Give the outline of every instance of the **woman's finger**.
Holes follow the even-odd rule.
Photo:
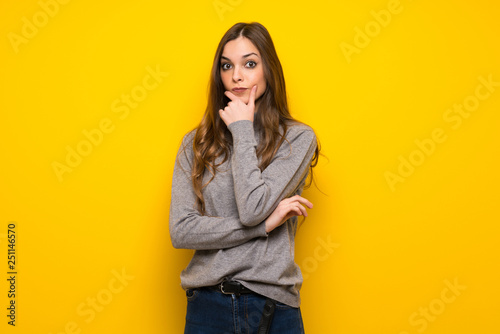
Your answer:
[[[298,195],[295,196],[291,198],[294,198],[295,197],[297,201],[298,201],[303,204],[304,204],[309,208],[311,209],[313,206],[313,205],[310,201],[303,197]]]
[[[293,197],[283,199],[282,202],[287,203],[291,203],[296,201],[306,205],[310,210],[313,206],[313,205],[310,201],[303,197],[299,195],[294,195],[296,196],[291,196]]]
[[[229,91],[225,91],[224,93],[229,99],[233,101],[238,100],[239,100],[239,98],[231,92]]]
[[[303,216],[307,217],[308,213],[307,215],[307,211],[306,208],[302,205],[298,203],[297,204],[297,205],[301,212]]]
[[[294,216],[301,216],[304,214],[298,206],[293,206],[295,207],[291,207],[287,214],[283,217],[283,219],[281,223],[283,223],[290,218]]]
[[[248,104],[247,104],[248,106],[253,108],[255,105],[255,100],[257,88],[257,85],[254,85],[250,93]]]
[[[301,204],[297,203],[294,203],[286,207],[285,211],[286,213],[284,216],[288,218],[289,218],[292,216],[306,216],[307,218],[307,212],[305,208]]]

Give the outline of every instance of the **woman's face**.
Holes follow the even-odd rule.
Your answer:
[[[229,41],[224,47],[221,60],[220,68],[220,72],[223,84],[226,90],[230,91],[238,97],[245,103],[248,103],[252,87],[257,84],[257,89],[255,97],[256,101],[263,94],[266,88],[266,81],[264,77],[263,64],[260,53],[252,42],[246,38],[241,36],[236,39]]]

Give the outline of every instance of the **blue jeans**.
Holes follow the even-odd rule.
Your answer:
[[[187,310],[186,317],[185,334],[246,334],[257,333],[266,299],[266,297],[256,294],[242,294],[239,296],[232,294],[224,294],[215,290],[204,288],[198,289],[190,289],[186,291],[187,301]],[[300,309],[277,302],[269,333],[274,334],[284,333],[289,334],[304,334],[303,324]]]

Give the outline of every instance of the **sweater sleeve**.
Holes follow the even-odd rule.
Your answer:
[[[251,239],[258,237],[267,237],[264,223],[258,226],[250,227],[244,226],[237,217],[221,217],[201,216],[196,207],[196,199],[191,180],[191,173],[193,154],[191,147],[192,141],[187,140],[189,134],[183,137],[183,142],[177,154],[173,175],[169,220],[169,227],[172,244],[175,248],[181,248],[201,250],[229,248],[239,245]]]
[[[314,131],[309,126],[295,126],[289,127],[286,138],[268,167],[264,171],[260,171],[256,154],[257,144],[254,133],[253,122],[248,120],[241,120],[231,123],[228,127],[233,137],[233,154],[232,159],[234,186],[240,221],[246,226],[256,226],[267,218],[277,206],[281,200],[292,195],[304,180],[307,174],[317,143]]]

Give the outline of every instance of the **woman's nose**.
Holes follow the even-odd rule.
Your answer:
[[[233,80],[236,82],[242,81],[243,79],[242,73],[241,72],[239,68],[240,67],[235,67],[233,73]]]

